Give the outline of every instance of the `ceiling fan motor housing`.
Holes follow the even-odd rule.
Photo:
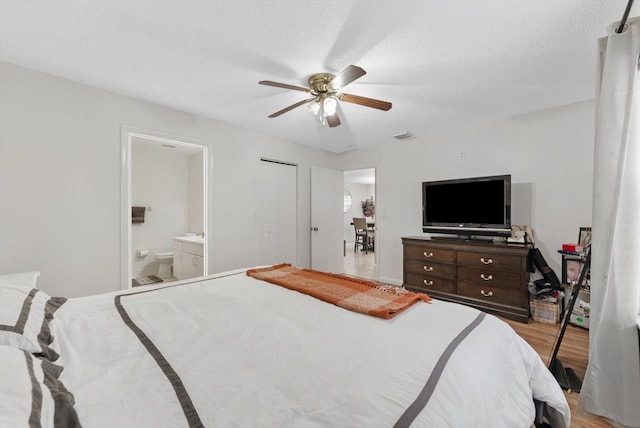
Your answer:
[[[311,94],[317,96],[321,94],[335,94],[337,91],[332,87],[330,83],[335,77],[335,75],[330,73],[318,73],[309,77],[308,81],[310,89]]]

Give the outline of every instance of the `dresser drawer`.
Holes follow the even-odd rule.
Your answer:
[[[458,281],[457,286],[457,294],[463,296],[479,300],[488,303],[492,303],[513,306],[522,306],[522,294],[521,290],[513,289],[507,289],[473,282],[462,281]]]
[[[429,260],[422,261],[412,260],[406,260],[405,263],[406,270],[408,273],[412,273],[438,277],[448,279],[455,279],[456,268],[455,265],[438,263],[435,263]]]
[[[488,286],[506,288],[512,289],[520,291],[523,287],[523,278],[521,272],[513,272],[503,271],[488,267],[480,268],[474,268],[463,266],[458,266],[457,273],[457,277],[459,281],[465,281],[476,284],[480,286]]]
[[[435,290],[447,293],[456,294],[456,283],[455,279],[443,278],[406,272],[405,275],[405,286],[413,287],[421,290],[428,294],[430,290]]]
[[[456,259],[456,254],[455,250],[444,249],[436,247],[424,246],[413,246],[407,245],[405,248],[405,258],[416,260],[425,260],[442,263],[454,264]]]
[[[487,252],[476,252],[460,251],[458,254],[458,264],[471,267],[487,267],[493,270],[505,270],[519,272],[522,270],[522,257],[503,254],[494,254]]]

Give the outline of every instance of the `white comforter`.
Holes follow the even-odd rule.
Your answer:
[[[87,428],[114,427],[178,427],[182,426],[233,427],[390,427],[399,426],[427,427],[531,427],[535,414],[533,398],[548,403],[569,426],[569,408],[561,390],[534,350],[501,320],[468,307],[440,301],[419,302],[390,321],[349,311],[314,298],[245,276],[243,271],[214,276],[207,280],[166,287],[144,286],[126,293],[114,293],[68,300],[56,313],[52,326],[54,345],[64,369],[60,379],[74,395],[80,422]],[[478,324],[462,338],[458,335],[474,321]],[[121,314],[114,300],[120,294]],[[452,350],[450,345],[458,336],[459,344]],[[409,420],[400,418],[409,409]],[[129,317],[132,327],[123,321]]]

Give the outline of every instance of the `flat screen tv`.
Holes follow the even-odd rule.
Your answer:
[[[422,217],[424,233],[436,233],[455,234],[462,239],[471,239],[473,235],[494,236],[508,236],[511,232],[511,175],[498,175],[494,176],[479,177],[422,182]]]

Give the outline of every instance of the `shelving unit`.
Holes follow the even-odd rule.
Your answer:
[[[587,266],[582,284],[578,293],[573,311],[570,313],[569,323],[576,326],[589,329],[589,321],[590,285],[590,268]],[[575,274],[580,275],[585,265],[585,256],[567,254],[562,254],[562,281],[565,292],[565,297],[562,311],[566,310],[570,301],[570,297],[573,293],[574,288],[578,282],[568,276],[567,267],[569,263],[580,263],[583,267],[578,274],[574,268]]]
[[[571,368],[566,368],[557,357],[558,352],[561,346],[566,329],[569,323],[577,300],[582,287],[578,286],[574,286],[570,295],[569,304],[565,311],[560,332],[554,348],[554,351],[548,366],[550,370],[562,388],[569,391],[580,392],[582,385],[582,381]],[[585,283],[587,273],[589,272],[591,259],[591,248],[587,247],[586,253],[584,257],[580,256],[580,261],[583,261],[584,265],[578,278],[576,285]],[[563,283],[565,278],[565,273],[563,268]]]

